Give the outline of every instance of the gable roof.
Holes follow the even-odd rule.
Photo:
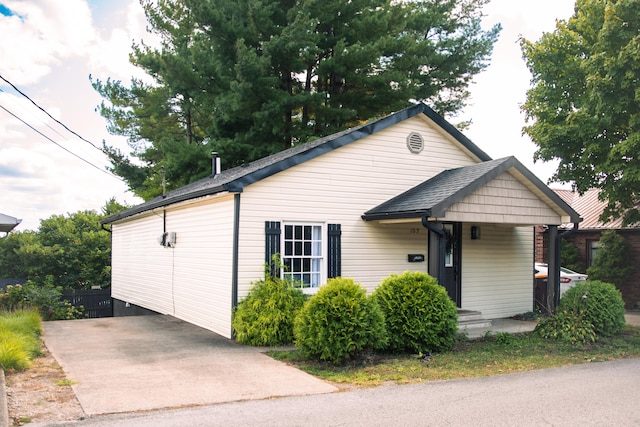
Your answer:
[[[600,189],[591,189],[587,191],[582,195],[572,190],[558,189],[554,189],[555,192],[562,198],[575,210],[582,216],[583,220],[580,225],[580,229],[607,229],[640,228],[640,223],[636,224],[632,224],[625,227],[622,226],[622,217],[607,223],[601,222],[599,218],[607,205],[606,201],[599,200]]]
[[[306,161],[385,129],[391,126],[420,114],[424,114],[480,161],[492,160],[489,156],[453,126],[429,107],[421,103],[362,125],[351,128],[283,151],[247,164],[224,171],[214,176],[207,177],[182,187],[129,209],[123,211],[102,220],[103,225],[141,213],[180,202],[223,192],[241,192],[244,187]]]
[[[542,194],[567,214],[573,222],[580,222],[579,215],[561,198],[544,184],[514,157],[512,156],[453,169],[446,170],[399,195],[394,197],[366,212],[361,217],[365,220],[382,220],[426,217],[444,217],[449,208],[503,173],[513,168],[517,171]]]

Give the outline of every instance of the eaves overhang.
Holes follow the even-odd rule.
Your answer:
[[[129,209],[124,210],[118,213],[101,220],[101,224],[105,225],[116,222],[129,217],[142,213],[165,207],[186,201],[217,194],[226,191],[226,186],[221,186],[219,187],[213,187],[187,193],[172,197],[160,197]]]

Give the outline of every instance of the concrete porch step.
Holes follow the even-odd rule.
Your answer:
[[[492,326],[492,321],[489,319],[484,319],[482,313],[477,311],[467,310],[458,310],[458,330],[461,331],[472,329],[488,328]]]

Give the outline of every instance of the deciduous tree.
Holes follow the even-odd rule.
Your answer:
[[[125,207],[112,199],[105,204],[100,214],[93,211],[79,211],[75,213],[63,215],[54,215],[41,221],[38,231],[12,232],[7,238],[0,240],[0,277],[7,277],[25,278],[39,285],[50,283],[64,289],[89,289],[93,286],[105,287],[110,285],[111,253],[111,235],[101,227],[100,220],[106,216],[119,211]]]
[[[636,207],[640,199],[640,85],[640,0],[577,0],[573,16],[566,21],[558,21],[554,32],[544,34],[536,43],[523,38],[521,45],[523,55],[533,76],[533,85],[522,108],[529,120],[523,131],[539,146],[534,158],[549,161],[557,158],[560,163],[552,179],[556,181],[571,182],[581,195],[590,188],[601,188],[600,198],[608,203],[602,215],[603,222],[620,217],[628,224],[640,221],[640,214]]]

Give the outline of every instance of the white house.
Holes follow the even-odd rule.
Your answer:
[[[112,229],[112,295],[116,302],[116,312],[126,312],[126,307],[139,307],[174,316],[231,338],[231,310],[248,292],[252,283],[264,277],[266,265],[277,252],[287,267],[275,274],[290,275],[302,283],[306,292],[312,293],[332,276],[352,277],[370,292],[388,275],[408,270],[425,271],[438,278],[460,309],[479,311],[488,319],[505,317],[532,310],[534,225],[556,225],[580,220],[577,213],[513,157],[494,160],[426,105],[419,104],[383,118],[208,177],[105,219]]]

